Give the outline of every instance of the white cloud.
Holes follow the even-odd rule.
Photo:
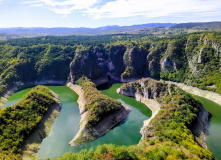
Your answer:
[[[147,17],[150,18],[154,18],[168,16],[181,16],[179,17],[188,16],[221,16],[221,0],[114,0],[111,2],[104,3],[106,0],[62,0],[64,1],[58,0],[34,0],[30,1],[26,1],[22,3],[34,7],[45,7],[54,12],[58,14],[66,15],[70,14],[74,11],[78,10],[82,12],[83,15],[91,17],[95,19],[108,18],[133,18],[139,16]],[[103,5],[101,5],[100,1],[103,1]]]
[[[192,16],[202,14],[207,15],[205,16],[221,15],[221,1],[219,0],[117,0],[115,1],[109,2],[104,5],[100,7],[90,8],[88,10],[84,11],[85,14],[94,18],[94,19],[107,18],[126,18],[131,17],[142,16],[150,18],[155,18],[159,17],[175,15],[177,16],[190,15]]]
[[[35,0],[33,1],[26,1],[22,3],[24,4],[28,4],[29,6],[36,7],[43,6],[49,9],[50,10],[54,11],[54,12],[59,14],[66,15],[70,14],[72,11],[77,10],[83,10],[88,9],[97,3],[99,2],[96,0],[66,0],[62,1],[50,0]]]

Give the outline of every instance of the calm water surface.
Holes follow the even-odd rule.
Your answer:
[[[210,120],[209,135],[207,136],[206,143],[208,147],[209,150],[213,153],[217,160],[221,160],[221,106],[218,104],[210,100],[206,99],[202,97],[196,96],[201,102],[205,108],[212,116],[212,117]]]
[[[43,140],[41,144],[40,149],[37,155],[38,159],[54,158],[58,157],[62,155],[67,152],[77,152],[83,149],[88,149],[100,145],[105,144],[128,145],[137,144],[141,138],[140,129],[143,125],[143,121],[147,119],[151,116],[151,112],[145,105],[141,103],[136,101],[135,98],[127,97],[116,93],[116,89],[120,87],[123,84],[113,84],[110,88],[103,90],[102,89],[102,93],[108,96],[118,100],[133,110],[130,112],[129,117],[116,127],[103,136],[98,139],[87,144],[75,147],[70,147],[69,142],[74,136],[77,132],[79,128],[80,117],[79,110],[77,102],[78,95],[66,86],[48,86],[51,90],[58,94],[62,104],[62,109],[58,117],[52,127],[50,135]],[[21,100],[22,96],[31,89],[25,89],[14,94],[10,97],[5,105],[6,106],[12,105]]]
[[[151,115],[151,111],[143,104],[135,100],[135,98],[127,97],[116,93],[116,89],[120,87],[123,84],[113,84],[110,88],[100,91],[104,94],[121,102],[126,105],[132,109],[132,111],[127,119],[123,121],[120,125],[116,127],[103,136],[96,140],[87,144],[75,147],[70,147],[69,142],[74,136],[77,132],[79,128],[80,117],[79,110],[77,102],[78,95],[66,86],[47,86],[59,95],[62,105],[62,109],[58,117],[52,127],[51,134],[42,141],[41,147],[37,155],[39,159],[51,158],[55,158],[60,156],[67,152],[77,152],[83,149],[88,149],[99,145],[106,144],[110,143],[120,145],[129,145],[136,144],[140,141],[141,136],[139,132],[144,120],[148,119]],[[215,156],[219,160],[221,160],[221,106],[207,99],[200,97],[196,96],[203,104],[207,111],[212,114],[212,118],[210,120],[209,135],[206,141],[208,148]],[[31,89],[30,88],[14,93],[8,100],[8,102],[3,106],[6,107],[14,104],[21,100],[22,96],[28,92]]]

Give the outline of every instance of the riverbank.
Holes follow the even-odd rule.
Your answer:
[[[195,139],[200,146],[206,149],[208,149],[207,145],[206,144],[206,137],[208,136],[209,132],[209,114],[204,107],[202,107],[198,114],[197,119],[195,123],[191,129],[192,132],[195,137]]]
[[[87,143],[96,139],[108,132],[111,129],[123,120],[126,119],[131,109],[125,106],[121,107],[121,109],[112,113],[104,118],[96,124],[93,126],[89,126],[87,125],[88,121],[89,111],[86,111],[85,106],[86,105],[84,97],[84,92],[82,88],[78,85],[75,85],[71,83],[68,83],[67,86],[76,92],[79,96],[78,100],[80,111],[81,117],[80,124],[80,128],[78,132],[75,136],[70,142],[69,144],[72,146],[76,146]]]
[[[86,111],[85,104],[86,106],[86,102],[84,98],[84,92],[82,88],[83,87],[81,87],[78,85],[74,84],[70,82],[65,85],[74,91],[74,92],[78,94],[78,96],[79,96],[77,101],[79,106],[80,114],[82,114]]]
[[[146,105],[150,110],[151,108],[152,113],[151,117],[147,120],[145,120],[143,126],[140,131],[140,132],[142,136],[142,138],[140,139],[142,139],[146,136],[145,133],[145,128],[148,126],[152,119],[156,118],[155,117],[159,112],[161,108],[161,105],[154,99],[148,99],[139,94],[136,94],[135,96],[136,100],[141,102]]]
[[[135,97],[137,101],[139,101],[146,105],[152,112],[152,113],[151,117],[143,122],[143,126],[140,130],[141,136],[142,134],[142,140],[145,136],[145,129],[148,125],[152,119],[154,119],[156,115],[157,115],[160,110],[161,106],[155,99],[148,99],[144,97],[140,94],[133,91],[126,92],[120,88],[118,88],[117,91],[117,93],[122,94],[126,96]]]
[[[6,88],[6,92],[5,90],[1,95],[0,93],[0,110],[2,108],[7,101],[9,97],[13,94],[18,90],[18,86],[22,86],[23,84],[19,85],[15,85],[7,89]]]
[[[22,159],[27,160],[31,160],[36,159],[36,157],[37,153],[40,148],[40,144],[44,138],[48,136],[50,134],[51,128],[53,124],[58,116],[61,109],[61,104],[58,95],[51,91],[53,97],[56,103],[48,109],[47,113],[46,113],[41,121],[33,133],[31,133],[31,134],[25,142],[21,150]]]
[[[205,90],[200,89],[196,87],[188,86],[182,83],[173,82],[169,81],[164,81],[169,84],[174,84],[179,87],[183,90],[191,94],[192,94],[203,97],[212,101],[220,105],[221,105],[221,95],[217,93],[211,91]]]

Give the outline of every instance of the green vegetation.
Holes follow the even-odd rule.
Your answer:
[[[203,159],[213,159],[212,154],[208,150],[201,148],[195,140],[194,136],[191,132],[191,128],[196,120],[198,112],[201,110],[202,104],[191,96],[191,95],[178,88],[174,85],[169,86],[166,84],[162,83],[149,79],[143,79],[139,82],[133,82],[126,85],[121,88],[126,88],[130,87],[135,90],[140,91],[140,87],[136,87],[138,83],[143,83],[144,85],[141,89],[148,92],[148,98],[157,98],[161,105],[161,110],[157,116],[151,121],[149,126],[146,128],[146,132],[145,139],[142,143],[147,143],[148,145],[152,145],[157,144],[160,142],[168,143],[166,142],[172,143],[171,142],[184,147],[188,150],[190,156],[195,154],[198,158]]]
[[[7,157],[7,159],[13,158],[13,156],[17,157],[19,160],[19,154],[21,150],[21,147],[24,142],[27,138],[34,130],[39,123],[50,106],[52,106],[55,102],[52,96],[52,94],[50,90],[46,87],[42,86],[37,86],[27,93],[20,102],[14,105],[0,110],[0,157]]]
[[[162,36],[140,34],[138,35],[124,34],[93,36],[89,36],[45,37],[29,38],[13,39],[0,42],[0,94],[15,83],[21,81],[25,83],[30,82],[44,80],[60,80],[67,81],[71,69],[71,78],[75,81],[83,75],[90,79],[94,80],[110,74],[114,77],[126,79],[129,78],[149,77],[186,83],[204,89],[208,89],[216,92],[221,93],[221,85],[219,80],[220,75],[220,54],[221,34],[218,32],[203,32],[199,33],[194,33],[175,36],[162,37]]]
[[[152,99],[153,97],[157,98],[162,107],[158,114],[150,123],[145,129],[145,136],[138,145],[128,146],[118,146],[110,144],[98,146],[95,150],[92,148],[89,150],[83,150],[78,153],[67,153],[61,157],[56,160],[73,159],[79,160],[84,159],[93,159],[91,160],[100,159],[100,160],[107,159],[114,159],[118,160],[131,159],[135,160],[140,159],[148,159],[152,160],[159,159],[175,160],[184,159],[194,159],[198,160],[203,159],[211,160],[215,158],[209,151],[201,147],[200,147],[190,129],[195,122],[197,117],[197,115],[203,105],[193,97],[180,89],[173,85],[168,86],[167,84],[155,81],[151,79],[142,79],[142,80],[126,84],[120,89],[126,90],[133,90],[138,92],[142,89],[144,91],[148,92],[148,97]],[[143,92],[139,93],[143,95]],[[141,88],[141,83],[143,84]]]
[[[26,38],[6,40],[0,42],[0,94],[19,81],[26,83],[43,80],[60,80],[65,81],[69,78],[81,85],[85,91],[86,107],[90,114],[88,121],[88,125],[93,125],[100,121],[107,115],[121,108],[121,104],[101,94],[89,79],[94,80],[107,75],[111,75],[111,77],[125,79],[130,78],[149,77],[179,82],[220,93],[221,93],[221,47],[221,32],[205,32],[206,24],[201,27],[197,24],[187,24],[183,26],[175,26],[167,30],[164,28],[152,28],[151,35],[147,35],[148,31],[144,29],[141,34],[122,34],[91,36],[79,36],[53,37],[49,36],[32,38]],[[199,104],[190,96],[175,88],[170,94],[166,94],[167,88],[163,85],[159,83],[154,83],[151,87],[148,82],[145,86],[148,94],[148,98],[155,98],[162,103],[163,108],[160,113],[156,118],[160,123],[155,124],[153,120],[152,125],[161,126],[153,129],[155,139],[150,137],[146,147],[153,152],[154,157],[157,150],[165,159],[165,155],[158,150],[164,148],[167,156],[171,153],[164,146],[168,143],[172,146],[171,150],[177,151],[178,156],[182,150],[183,157],[192,158],[194,154],[201,158],[201,153],[207,158],[211,155],[197,145],[189,129],[197,114]],[[18,153],[20,142],[20,138],[18,138],[19,143],[14,149],[9,146],[15,142],[3,146],[1,153]],[[137,81],[131,87],[141,94],[143,89]],[[187,34],[193,30],[197,31],[205,31],[201,32]],[[148,151],[143,151],[147,155],[151,154]],[[151,90],[156,90],[155,95]],[[181,157],[173,155],[178,159]],[[6,116],[12,116],[11,113]],[[162,118],[166,116],[166,120]],[[188,154],[184,150],[188,150]],[[221,24],[214,24],[218,26]],[[168,119],[172,121],[165,121]],[[83,78],[79,77],[86,76]]]
[[[76,83],[80,85],[83,88],[84,92],[84,97],[86,101],[86,108],[88,112],[89,110],[89,115],[87,125],[95,125],[104,118],[114,112],[121,109],[122,106],[121,103],[115,100],[104,95],[99,91],[96,88],[93,82],[92,82],[88,79],[85,77],[81,77]]]
[[[176,160],[189,159],[200,160],[201,158],[196,156],[192,153],[186,148],[171,141],[161,142],[157,140],[149,142],[149,144],[145,143],[142,143],[137,145],[129,146],[118,146],[110,144],[102,145],[97,147],[95,150],[92,148],[88,150],[82,150],[78,153],[67,153],[60,157],[55,160],[67,160],[65,159],[74,160],[83,160],[81,159],[88,160],[110,160],[108,159],[115,160],[145,160],[143,159],[152,160],[159,159]],[[213,155],[209,154],[210,157],[207,159],[213,159]],[[197,147],[197,144],[196,146],[193,147]],[[202,154],[204,153],[199,153]]]
[[[67,80],[69,72],[69,64],[74,54],[74,47],[65,46],[65,47],[60,45],[40,44],[27,47],[13,46],[5,44],[7,45],[0,45],[0,82],[1,86],[0,89],[0,93],[6,90],[9,86],[13,86],[15,82],[20,82],[18,81],[27,82],[33,82],[37,80],[44,80],[42,79],[49,80],[47,79],[54,80]]]

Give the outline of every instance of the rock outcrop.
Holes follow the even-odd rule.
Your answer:
[[[193,134],[194,134],[196,140],[201,147],[202,145],[202,147],[207,149],[206,141],[206,137],[209,133],[208,129],[209,127],[209,114],[203,106],[198,114],[197,120],[196,121],[191,129]]]
[[[140,132],[142,136],[142,140],[145,137],[146,133],[146,128],[150,122],[158,113],[161,107],[161,105],[154,99],[149,99],[143,96],[139,93],[133,88],[132,87],[128,87],[127,90],[120,88],[117,89],[117,93],[122,94],[126,96],[133,97],[135,97],[137,101],[139,101],[143,103],[149,108],[150,108],[152,112],[152,116],[148,119],[144,121],[143,127],[141,128]]]

